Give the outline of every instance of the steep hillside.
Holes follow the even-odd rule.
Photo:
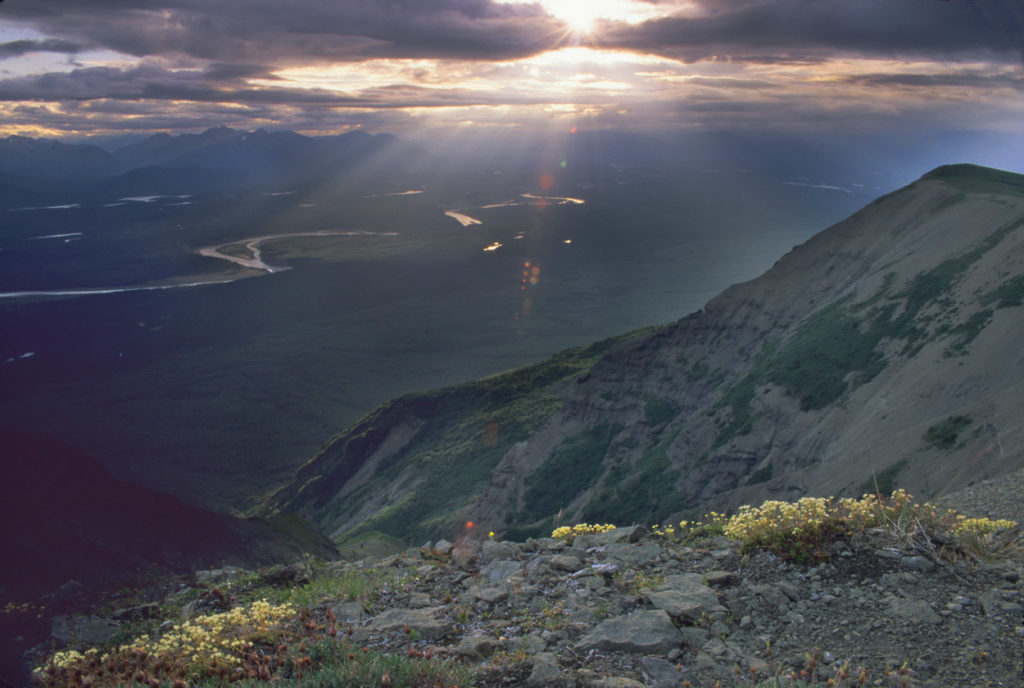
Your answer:
[[[1024,335],[1024,176],[965,165],[938,168],[911,185],[882,198],[791,251],[759,279],[731,287],[700,310],[675,323],[607,341],[534,367],[466,386],[404,397],[389,403],[329,443],[272,502],[271,509],[296,510],[315,519],[337,539],[376,529],[403,538],[445,533],[466,519],[511,534],[547,530],[557,518],[653,522],[703,508],[725,509],[770,496],[858,493],[877,483],[884,491],[896,484],[925,498],[1021,467],[1024,457],[1017,446],[1024,390],[1019,342]]]

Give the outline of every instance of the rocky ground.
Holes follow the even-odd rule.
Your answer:
[[[326,618],[328,608],[354,644],[403,653],[412,649],[440,657],[455,657],[477,666],[477,686],[714,686],[754,685],[774,674],[838,681],[848,660],[850,686],[863,666],[870,685],[947,687],[1023,686],[1022,560],[1013,557],[987,563],[968,560],[943,561],[918,551],[905,551],[879,532],[855,542],[834,542],[831,562],[814,565],[791,564],[765,552],[743,555],[731,541],[718,537],[684,547],[633,527],[567,540],[543,539],[518,543],[465,539],[454,544],[442,540],[389,558],[329,564],[329,571],[339,576],[354,568],[391,567],[406,574],[381,592],[368,612],[364,604],[326,596],[315,604],[314,614]],[[68,632],[69,616],[54,621],[54,641],[116,634],[117,621],[95,617],[77,620],[77,634]],[[226,589],[245,571],[228,569],[202,573],[201,583]],[[279,572],[280,583],[294,584],[298,568]],[[183,609],[185,617],[203,610]]]
[[[1021,662],[1024,639],[1021,600],[1021,562],[941,564],[917,553],[903,552],[883,542],[837,543],[832,562],[813,566],[789,564],[766,552],[742,557],[732,542],[718,537],[698,547],[684,547],[645,537],[641,528],[631,528],[565,541],[541,540],[518,544],[486,541],[477,546],[440,543],[425,552],[397,556],[392,563],[417,565],[418,578],[409,588],[386,597],[386,608],[369,617],[342,604],[336,611],[355,626],[354,640],[377,646],[406,647],[406,624],[421,644],[481,662],[480,685],[669,686],[728,684],[740,672],[744,684],[782,670],[815,673],[821,681],[834,677],[847,659],[854,674],[862,665],[876,682],[905,664],[910,686],[1024,686]]]

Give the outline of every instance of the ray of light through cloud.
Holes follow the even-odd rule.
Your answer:
[[[863,0],[856,2],[820,2],[816,0],[466,0],[296,2],[285,5],[270,0],[206,3],[190,0],[72,2],[68,0],[0,4],[0,135],[76,136],[201,129],[220,124],[240,128],[275,127],[328,135],[359,127],[429,140],[440,132],[477,127],[508,131],[577,126],[651,131],[736,129],[758,131],[1022,131],[1024,6],[1007,0],[950,3],[937,0]]]

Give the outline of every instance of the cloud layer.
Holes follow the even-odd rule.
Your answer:
[[[459,122],[515,127],[569,117],[600,123],[632,121],[634,128],[722,126],[752,127],[865,125],[896,127],[901,122],[932,126],[1010,128],[1023,119],[1024,6],[1016,0],[632,0],[662,13],[638,24],[611,16],[595,21],[591,33],[576,34],[559,15],[559,0],[528,2],[477,0],[95,0],[40,0],[0,4],[0,17],[8,26],[0,49],[0,133],[111,132],[126,129],[199,128],[213,124],[249,127],[276,125],[329,132],[360,125],[372,128],[447,127]]]

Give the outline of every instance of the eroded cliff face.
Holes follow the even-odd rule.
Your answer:
[[[866,485],[902,486],[925,498],[1024,466],[1017,442],[1024,391],[1024,310],[1024,177],[970,166],[949,166],[879,200],[791,251],[760,278],[729,288],[701,310],[673,324],[609,340],[576,355],[555,374],[527,374],[520,384],[493,384],[493,395],[467,409],[444,404],[449,391],[426,396],[412,413],[399,413],[378,431],[400,446],[389,463],[377,460],[382,448],[349,457],[363,469],[346,471],[343,481],[328,460],[313,461],[303,470],[307,478],[333,484],[330,492],[293,489],[284,504],[328,523],[335,534],[396,524],[394,517],[382,521],[379,510],[403,515],[405,526],[392,533],[404,536],[444,530],[460,520],[476,520],[494,529],[546,529],[556,520],[659,521],[704,508],[723,510],[763,498],[862,492]],[[439,453],[474,480],[466,480],[456,503],[408,509],[411,492],[400,487],[450,479],[435,470]],[[457,441],[423,444],[423,432],[443,433],[444,425],[464,428]],[[335,440],[335,448],[353,443],[351,432]]]

